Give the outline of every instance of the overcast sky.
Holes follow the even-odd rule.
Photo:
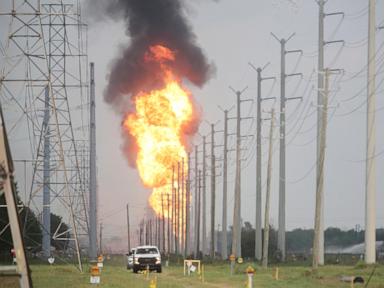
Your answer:
[[[235,104],[235,96],[228,86],[240,89],[248,86],[243,98],[256,99],[256,72],[249,67],[248,62],[252,62],[256,67],[270,63],[263,76],[276,76],[278,81],[263,81],[263,97],[279,97],[280,44],[269,33],[286,38],[294,32],[295,36],[287,43],[287,49],[303,49],[303,57],[293,54],[287,56],[287,73],[302,72],[304,77],[288,78],[286,97],[303,97],[302,101],[293,100],[287,102],[287,184],[286,193],[287,229],[313,228],[314,218],[316,127],[316,85],[318,21],[318,6],[314,0],[222,0],[218,1],[192,0],[187,2],[186,16],[196,35],[199,44],[216,67],[216,75],[201,89],[190,87],[203,112],[200,134],[209,134],[208,125],[203,121],[214,122],[220,121],[217,129],[222,130],[223,114],[218,107],[229,108]],[[366,92],[365,87],[366,77],[368,1],[360,0],[335,0],[326,2],[326,12],[344,12],[346,17],[325,17],[325,40],[345,40],[346,45],[326,45],[325,62],[327,67],[345,69],[345,74],[331,76],[331,97],[326,161],[325,194],[325,225],[351,229],[357,225],[364,226],[365,141],[366,119],[365,106]],[[125,205],[130,204],[134,229],[145,214],[149,190],[144,188],[135,169],[130,168],[121,151],[122,140],[120,127],[121,119],[103,100],[110,64],[129,43],[123,22],[91,20],[89,27],[89,60],[96,64],[97,119],[97,150],[99,209],[99,218],[103,223],[106,236],[126,236],[126,226]],[[243,142],[244,152],[242,187],[242,219],[255,223],[255,138],[250,138]],[[384,151],[384,102],[383,87],[384,29],[377,32],[378,59],[377,94],[377,152]],[[384,176],[384,154],[377,156],[377,225],[382,228],[384,223]],[[275,137],[271,206],[272,222],[277,227],[278,181],[278,133]],[[229,223],[232,223],[233,211],[234,155],[231,155],[229,171]],[[269,129],[269,121],[263,121],[263,183],[266,175],[267,136]],[[217,178],[217,208],[216,223],[221,225],[222,201],[222,178]],[[254,121],[249,120],[242,123],[244,134],[255,134],[256,125]],[[384,1],[377,0],[377,25],[384,22]],[[247,101],[241,108],[245,116],[255,116],[255,105]],[[268,110],[274,105],[278,109],[278,101],[263,102],[263,109]],[[218,133],[217,142],[222,142],[222,134]],[[196,136],[195,143],[200,145],[201,139]],[[217,148],[218,157],[222,154],[221,148]],[[234,132],[234,122],[229,126]],[[231,147],[236,142],[230,138]]]
[[[315,115],[318,23],[318,7],[315,1],[253,0],[222,0],[217,2],[211,1],[188,1],[187,16],[201,46],[210,60],[216,65],[217,73],[203,89],[192,88],[194,95],[203,110],[203,120],[210,122],[220,121],[221,129],[223,114],[217,107],[230,108],[235,104],[235,96],[228,88],[229,84],[237,90],[249,86],[243,98],[256,98],[256,74],[248,65],[248,61],[259,67],[271,63],[265,71],[265,76],[279,76],[280,45],[269,33],[286,38],[292,33],[297,33],[287,44],[287,49],[300,49],[304,51],[303,58],[292,55],[287,56],[287,73],[302,72],[305,77],[288,79],[286,96],[303,96],[303,101],[289,101],[287,105],[287,228],[313,227],[314,217],[315,173]],[[325,225],[349,228],[364,224],[364,192],[365,170],[364,163],[365,135],[365,93],[366,69],[354,77],[366,65],[367,11],[367,0],[336,0],[327,2],[326,12],[343,11],[346,15],[342,21],[339,17],[326,17],[325,35],[326,41],[342,39],[347,42],[343,49],[339,45],[327,46],[325,57],[326,67],[345,69],[344,77],[332,75],[332,91],[327,148],[325,194]],[[125,206],[128,201],[132,207],[134,226],[143,216],[149,191],[143,188],[136,170],[129,168],[121,152],[120,119],[102,99],[102,92],[105,87],[109,64],[119,53],[119,47],[128,45],[129,39],[124,33],[123,23],[109,21],[91,25],[89,32],[89,59],[96,62],[98,130],[98,171],[100,202],[100,216],[109,234],[124,234],[125,216]],[[245,221],[255,222],[255,139],[250,139],[242,144],[248,149],[244,154],[242,192],[242,216]],[[384,178],[379,176],[383,173],[384,157],[377,157],[378,166],[377,213],[378,226],[384,226],[383,202]],[[272,223],[277,226],[278,176],[278,150],[274,153],[272,201]],[[383,48],[378,53],[379,62],[378,67],[378,107],[384,106],[382,81]],[[232,223],[234,170],[232,154],[229,181],[229,223]],[[383,112],[379,110],[377,119],[378,139],[378,151],[384,150]],[[279,78],[275,84],[265,82],[262,93],[267,97],[279,97]],[[221,178],[217,179],[217,223],[221,224]],[[245,133],[255,133],[255,122],[245,120],[242,127]],[[249,102],[242,107],[245,116],[255,115],[255,107]],[[377,1],[377,23],[383,22],[383,1]],[[265,182],[267,150],[263,148],[263,182]],[[383,32],[377,32],[377,48],[383,43]],[[203,121],[200,134],[207,134],[209,127]],[[267,120],[263,124],[263,136],[267,136],[269,124]],[[266,110],[271,108],[273,101],[262,107]],[[222,141],[222,135],[218,133],[217,142]],[[347,114],[360,106],[355,113]],[[196,144],[202,143],[196,136]],[[276,140],[273,145],[278,149]],[[219,147],[217,153],[222,154]]]

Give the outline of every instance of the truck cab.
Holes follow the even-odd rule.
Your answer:
[[[161,255],[158,248],[155,246],[140,246],[136,248],[133,258],[133,272],[136,273],[139,271],[145,270],[156,271],[157,273],[161,273],[162,271],[161,260]]]

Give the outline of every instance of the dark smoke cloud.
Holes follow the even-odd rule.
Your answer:
[[[91,5],[98,8],[102,7],[108,16],[125,20],[127,27],[126,33],[130,38],[129,46],[124,49],[121,55],[112,63],[108,86],[105,91],[104,97],[106,101],[122,112],[126,111],[130,96],[144,89],[150,90],[160,84],[156,76],[160,68],[153,65],[149,65],[143,61],[144,54],[150,46],[158,44],[164,45],[176,52],[176,62],[171,64],[172,70],[181,77],[200,87],[209,79],[213,70],[212,66],[207,60],[202,50],[196,43],[196,37],[186,19],[183,0],[109,0],[101,1],[89,0]]]

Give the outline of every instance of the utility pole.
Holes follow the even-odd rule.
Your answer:
[[[171,195],[167,194],[167,217],[168,221],[167,226],[167,248],[168,256],[171,252],[171,236],[170,225],[171,221],[170,208],[170,196]]]
[[[323,199],[323,195],[317,195],[318,193],[322,194],[322,187],[319,191],[319,187],[323,185],[323,178],[318,176],[324,171],[321,171],[320,162],[321,161],[320,156],[321,127],[322,108],[323,102],[322,93],[324,93],[324,25],[324,10],[325,0],[318,0],[319,10],[319,20],[318,59],[318,76],[317,115],[317,166],[316,187],[316,202],[319,196],[320,203],[316,203],[316,209],[319,204],[320,205],[319,210],[320,215],[314,215],[316,220],[318,216],[320,222],[318,223],[319,235],[318,234],[319,239],[314,240],[314,249],[317,244],[316,259],[313,257],[313,266],[317,268],[318,264],[323,265],[324,263],[324,238],[323,205],[324,201]],[[317,221],[315,220],[315,227]],[[316,226],[315,229],[316,232]]]
[[[302,50],[295,50],[287,51],[285,47],[287,42],[295,35],[294,33],[289,36],[288,39],[279,39],[272,33],[271,33],[274,38],[280,43],[281,47],[281,70],[280,77],[281,81],[280,94],[280,144],[279,167],[279,202],[278,225],[278,248],[281,253],[281,260],[285,262],[286,250],[286,241],[285,239],[286,223],[285,219],[286,215],[286,203],[286,148],[285,143],[286,131],[285,127],[286,123],[285,118],[286,120],[286,101],[288,100],[285,95],[286,89],[285,84],[287,76],[294,76],[303,75],[300,73],[286,74],[286,55],[289,53],[302,53]],[[293,97],[292,99],[299,99],[299,97]]]
[[[165,222],[166,216],[165,218],[164,203],[164,194],[165,193],[161,192],[161,200],[162,218],[162,250],[165,255],[166,250],[165,247],[166,238],[165,233]]]
[[[215,146],[215,138],[214,140],[215,133],[214,124],[211,124],[211,236],[210,255],[211,259],[213,259],[215,255],[215,204],[216,198],[215,193],[216,193],[215,189],[216,189],[215,161],[215,154],[214,150]]]
[[[131,250],[130,231],[130,225],[129,210],[129,205],[128,203],[126,207],[127,209],[127,234],[128,248],[128,252],[132,251]]]
[[[148,219],[148,227],[149,241],[149,245],[153,245],[153,238],[152,219]]]
[[[175,239],[175,253],[177,256],[179,252],[180,230],[180,196],[180,163],[178,160],[177,165],[177,185],[176,203],[175,211],[176,216]]]
[[[99,252],[100,250],[99,254],[101,255],[103,254],[102,243],[102,233],[103,225],[104,224],[100,223],[99,239]]]
[[[97,196],[96,173],[96,121],[95,88],[94,67],[94,63],[91,63],[90,66],[90,161],[90,166],[89,170],[90,176],[90,182],[89,205],[89,218],[90,228],[89,235],[90,247],[89,256],[91,261],[96,261],[97,257]]]
[[[262,120],[261,105],[263,100],[271,99],[275,99],[275,97],[267,98],[262,99],[262,89],[261,85],[263,80],[267,80],[276,79],[275,77],[267,77],[263,78],[261,74],[264,69],[270,64],[268,63],[262,68],[255,68],[250,62],[249,64],[257,73],[257,81],[258,85],[257,96],[257,114],[256,145],[256,206],[255,229],[255,259],[259,262],[262,258],[262,182],[262,173],[261,169],[262,165],[262,155],[261,138]]]
[[[272,165],[273,143],[274,121],[275,114],[274,113],[274,109],[272,109],[271,117],[271,121],[269,141],[268,165],[267,178],[267,185],[266,198],[265,207],[264,230],[263,250],[262,263],[262,267],[267,269],[268,263],[269,238],[269,221],[270,199],[271,185],[272,169]]]
[[[319,186],[317,187],[316,196],[315,220],[314,231],[313,257],[313,264],[312,266],[315,271],[318,267],[318,265],[324,265],[320,263],[320,253],[323,252],[320,247],[323,243],[321,243],[320,237],[323,232],[321,229],[321,220],[322,212],[321,214],[323,199],[323,187],[324,183],[323,179],[324,169],[325,156],[326,134],[327,125],[328,105],[329,83],[329,69],[325,69],[325,86],[323,92],[324,96],[322,100],[322,119],[320,135],[320,151],[319,158],[320,170],[318,175],[319,179],[317,179]]]
[[[329,41],[324,41],[324,21],[325,17],[329,16],[344,15],[340,12],[330,13],[324,13],[324,8],[327,1],[325,0],[316,0],[319,7],[319,16],[318,39],[318,82],[317,105],[317,144],[316,187],[316,194],[318,190],[321,195],[319,198],[321,201],[319,210],[320,216],[319,230],[318,257],[318,265],[324,265],[324,194],[324,178],[324,167],[322,167],[321,152],[322,125],[323,121],[322,122],[324,95],[324,77],[325,73],[324,68],[324,49],[325,45],[345,42],[341,40]]]
[[[206,221],[206,143],[206,136],[203,136],[203,156],[202,181],[202,209],[202,254],[204,258],[206,251],[206,238],[207,234]]]
[[[197,250],[196,248],[197,254],[196,252],[195,258],[198,258],[200,253],[200,225],[201,201],[201,187],[202,189],[201,182],[202,178],[201,171],[200,169],[198,172],[198,198],[197,221]]]
[[[190,242],[190,238],[189,240],[190,234],[190,203],[191,195],[190,191],[191,187],[191,180],[190,176],[191,164],[191,157],[189,152],[188,155],[187,175],[186,192],[185,211],[186,215],[185,232],[185,236],[184,257],[186,258],[189,252]]]
[[[153,225],[154,229],[153,233],[154,237],[153,238],[154,240],[152,244],[153,244],[158,247],[159,247],[157,241],[158,240],[157,235],[158,227],[158,223],[156,215],[155,216],[153,220],[154,221]]]
[[[237,114],[236,119],[237,123],[236,128],[236,164],[235,187],[235,195],[233,221],[232,249],[232,254],[237,257],[241,257],[241,101],[242,103],[241,97],[242,93],[247,89],[247,87],[241,91],[237,91],[230,87],[231,90],[236,94],[237,98]]]
[[[159,249],[160,252],[161,250],[161,220],[160,216],[156,215],[157,225],[157,245]]]
[[[48,85],[45,89],[45,106],[43,126],[44,132],[44,161],[43,184],[43,217],[42,222],[43,226],[42,233],[42,248],[44,257],[49,258],[51,254],[51,215],[50,208],[51,204],[50,195],[50,140],[50,127],[49,123],[50,115],[50,101],[49,88]]]
[[[184,240],[185,238],[185,203],[185,173],[184,169],[185,163],[184,158],[182,158],[181,177],[181,206],[180,204],[181,210],[181,239],[180,243],[181,243],[180,253],[181,255],[185,254],[183,252],[185,244]]]
[[[173,164],[172,169],[172,219],[171,224],[172,222],[171,233],[175,234],[173,236],[172,234],[172,239],[171,243],[172,247],[172,252],[175,252],[176,250],[176,242],[175,223],[175,200],[176,196],[174,184],[175,180],[175,167]]]
[[[200,187],[199,181],[200,181],[199,177],[198,162],[198,147],[196,144],[195,149],[195,208],[195,222],[194,226],[195,230],[194,237],[194,248],[195,254],[194,252],[195,258],[196,258],[198,254],[199,244],[199,229],[198,224],[199,216],[198,205],[199,197],[198,195]]]
[[[368,37],[368,67],[367,100],[367,131],[366,166],[366,196],[365,219],[365,262],[368,264],[374,264],[376,261],[376,193],[376,130],[376,123],[375,119],[376,115],[375,75],[376,71],[375,62],[376,55],[375,34],[376,24],[375,17],[376,7],[375,0],[369,0],[369,14]]]
[[[224,110],[224,140],[223,163],[223,202],[222,225],[222,252],[221,250],[222,259],[226,259],[228,258],[227,241],[227,169],[228,161],[227,157],[228,151],[228,110]]]

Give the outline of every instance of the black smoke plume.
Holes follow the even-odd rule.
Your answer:
[[[180,0],[104,0],[108,15],[115,17],[122,17],[127,25],[126,33],[130,39],[129,45],[113,63],[109,77],[109,82],[104,95],[106,101],[122,112],[128,108],[130,97],[140,91],[151,90],[162,83],[156,83],[158,68],[143,61],[144,55],[150,46],[157,45],[164,45],[176,53],[176,61],[170,65],[174,73],[183,79],[187,79],[195,85],[201,87],[209,78],[213,69],[211,64],[207,60],[202,50],[196,43],[196,37],[186,19],[185,15],[184,2]]]

